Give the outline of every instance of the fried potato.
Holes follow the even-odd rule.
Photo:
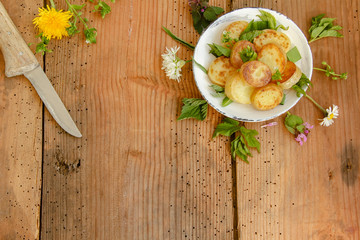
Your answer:
[[[266,45],[270,43],[271,43],[275,44],[281,48],[283,52],[287,53],[290,49],[291,44],[290,40],[286,34],[274,30],[268,29],[262,31],[264,31],[264,32],[255,38],[253,42],[257,51],[260,51],[261,48]]]
[[[228,33],[227,36],[232,39],[238,39],[241,33],[245,30],[248,25],[248,22],[244,21],[237,21],[232,23],[225,28],[224,33]],[[232,48],[235,43],[235,40],[232,40],[228,42],[224,42],[224,36],[223,34],[222,41],[224,46],[230,48]]]
[[[237,69],[232,66],[230,62],[230,59],[224,56],[217,58],[211,63],[211,64],[208,71],[208,75],[211,82],[220,86],[225,86],[225,83],[228,76],[237,70]]]
[[[272,76],[270,68],[265,64],[259,61],[250,61],[243,64],[240,69],[240,73],[244,79],[247,83],[254,87],[260,87],[264,86],[270,82]]]
[[[240,68],[243,63],[242,58],[241,60],[240,54],[243,50],[249,46],[255,51],[255,47],[254,46],[251,42],[244,40],[243,40],[234,44],[234,45],[231,52],[230,61],[233,66],[237,68]]]
[[[302,73],[300,69],[292,62],[290,61],[288,61],[286,65],[285,69],[282,75],[282,79],[277,81],[279,81],[280,82],[280,86],[284,89],[288,89],[298,82],[301,77]]]
[[[258,54],[258,60],[264,63],[269,66],[272,74],[274,74],[278,69],[281,74],[284,70],[286,65],[287,59],[285,54],[276,44],[270,43],[262,47]]]
[[[243,78],[241,74],[237,72],[235,72],[227,79],[225,87],[225,92],[226,96],[230,98],[232,101],[237,102],[243,104],[251,104],[251,102],[250,98],[255,88],[247,83]]]
[[[274,108],[278,105],[279,105],[282,100],[283,96],[283,91],[281,87],[274,83],[272,83],[260,88],[256,88],[253,92],[251,96],[251,100],[252,104],[256,109],[261,110],[269,110]]]

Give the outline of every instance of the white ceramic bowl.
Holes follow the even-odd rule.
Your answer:
[[[208,44],[214,43],[221,44],[221,40],[222,34],[227,25],[233,22],[242,20],[249,22],[254,19],[261,20],[255,15],[260,15],[259,9],[269,12],[276,18],[278,26],[280,23],[286,27],[289,26],[288,30],[282,30],[290,39],[292,45],[290,49],[296,45],[302,57],[296,64],[307,77],[311,79],[313,67],[313,62],[311,50],[307,40],[302,32],[292,20],[282,14],[272,10],[261,8],[244,8],[233,11],[222,16],[212,23],[201,36],[194,51],[194,59],[208,70],[211,63],[215,58],[209,51],[210,49]],[[300,99],[296,95],[295,91],[291,89],[285,90],[286,100],[284,105],[280,105],[271,110],[265,111],[256,110],[251,104],[240,104],[234,102],[225,107],[221,107],[222,99],[212,96],[213,90],[210,86],[212,84],[207,75],[193,62],[193,70],[195,81],[199,90],[204,98],[212,107],[225,116],[241,121],[250,122],[259,122],[269,120],[279,116],[293,107]]]

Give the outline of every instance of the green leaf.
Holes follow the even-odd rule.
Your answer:
[[[218,85],[213,84],[209,86],[213,88],[215,92],[219,93],[223,93],[225,91],[224,88]]]
[[[236,156],[239,156],[240,158],[241,159],[247,163],[249,163],[247,159],[247,157],[248,157],[244,148],[244,145],[246,148],[246,145],[241,141],[240,136],[237,136],[231,143],[231,154],[233,159],[236,159]]]
[[[189,49],[194,50],[195,48],[195,46],[179,38],[172,33],[171,32],[171,31],[163,26],[164,27],[162,27],[165,32],[172,38],[182,44],[189,48]]]
[[[290,133],[294,134],[296,133],[295,129],[298,130],[298,127],[298,126],[303,124],[304,123],[301,117],[300,117],[296,115],[290,114],[288,111],[288,114],[285,119],[285,121],[284,123],[286,127],[289,131]],[[299,127],[300,130],[302,128],[300,127]]]
[[[231,51],[231,49],[227,48],[217,44],[213,43],[214,44],[208,44],[210,48],[210,52],[208,53],[212,53],[215,57],[217,57],[223,56],[230,57]]]
[[[286,95],[284,92],[282,100],[280,103],[280,105],[284,105],[286,100]]]
[[[262,15],[256,15],[263,21],[268,22],[268,25],[270,29],[276,29],[276,21],[275,17],[271,14],[265,11],[261,10],[259,10],[261,14]]]
[[[281,80],[282,78],[280,71],[277,69],[276,71],[272,76],[272,80]]]
[[[254,38],[258,36],[264,32],[260,30],[255,30],[253,31],[252,31],[244,33],[241,34],[239,40],[246,40],[252,42],[253,42]]]
[[[256,148],[259,153],[260,151],[260,144],[258,140],[254,137],[259,134],[258,133],[256,130],[248,129],[243,126],[241,126],[240,130],[247,143],[248,146],[250,147],[254,147]]]
[[[201,19],[201,15],[198,11],[194,10],[193,12],[192,10],[192,14],[191,12],[193,19],[193,24],[195,25],[199,23]]]
[[[312,24],[319,24],[320,20],[325,16],[325,14],[321,14],[317,16],[312,18]]]
[[[335,30],[327,30],[323,32],[319,35],[319,38],[330,37],[342,37],[344,36]]]
[[[193,58],[192,59],[197,66],[206,74],[208,74],[208,72],[205,67],[204,67]]]
[[[232,103],[233,101],[229,98],[226,96],[225,96],[222,102],[222,106],[225,107]]]
[[[205,119],[207,115],[207,113],[208,105],[206,101],[202,99],[190,98],[192,99],[186,98],[185,97],[182,101],[184,105],[183,106],[181,112],[181,114],[177,120],[181,120],[190,118],[194,118],[201,121]]]
[[[302,75],[299,80],[296,84],[292,86],[292,90],[293,89],[297,92],[297,96],[299,97],[302,95],[300,94],[306,95],[306,92],[302,89],[308,86],[313,86],[313,85],[309,79],[308,79],[306,75],[302,73]]]
[[[240,58],[242,59],[243,63],[250,61],[256,60],[257,58],[257,54],[254,50],[254,49],[249,46],[248,46],[242,50],[239,54],[240,54]]]
[[[97,31],[95,28],[88,28],[90,29],[86,29],[85,28],[84,33],[86,40],[87,43],[96,43]]]
[[[234,133],[240,130],[239,122],[228,118],[226,118],[222,123],[218,124],[218,125],[215,130],[212,137],[214,138],[218,136],[219,135],[230,136]]]
[[[288,60],[295,63],[296,62],[300,60],[301,58],[301,56],[296,46],[295,46],[286,53],[287,57]]]
[[[82,9],[86,4],[85,3],[81,5],[71,4],[72,8],[73,8],[78,11]]]
[[[214,7],[212,7],[217,15],[218,15],[224,12],[224,9],[220,7],[212,6]]]
[[[318,26],[320,27],[316,27],[311,33],[311,39],[315,39],[316,37],[320,35],[320,34],[325,28],[325,26]]]
[[[111,12],[111,7],[103,1],[99,1],[98,6],[100,7],[98,8],[102,17],[102,18],[106,18],[104,17]]]
[[[203,15],[205,19],[211,22],[217,19],[217,14],[216,14],[214,9],[211,7],[207,7],[203,14]]]

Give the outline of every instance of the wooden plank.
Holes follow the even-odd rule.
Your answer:
[[[193,29],[187,1],[147,1],[135,0],[112,4],[113,12],[103,20],[98,16],[86,13],[98,29],[98,44],[86,45],[82,36],[76,36],[68,41],[56,41],[53,53],[46,56],[47,73],[83,133],[83,139],[76,139],[64,133],[45,112],[44,175],[42,225],[42,239],[233,239],[233,229],[232,174],[228,139],[220,138],[215,141],[211,139],[212,132],[221,119],[220,115],[209,108],[209,119],[203,122],[188,120],[177,122],[176,118],[180,112],[182,97],[200,97],[192,76],[189,65],[184,68],[183,79],[180,83],[167,79],[161,68],[161,55],[167,47],[178,45],[160,29],[163,24],[183,39],[194,43],[198,37]],[[178,56],[189,59],[192,53],[182,46]],[[226,8],[224,1],[215,1],[212,3]]]
[[[359,136],[359,92],[358,81],[360,69],[360,53],[354,50],[359,48],[359,1],[235,1],[232,8],[253,7],[261,7],[270,8],[283,13],[295,21],[306,35],[312,17],[324,12],[329,17],[337,17],[337,23],[344,27],[344,39],[324,39],[311,44],[314,60],[314,66],[321,67],[321,61],[325,60],[339,72],[349,72],[349,80],[333,81],[325,77],[323,73],[315,72],[313,76],[314,88],[310,90],[309,94],[318,100],[325,107],[335,104],[340,107],[340,116],[330,128],[320,127],[317,119],[321,118],[321,114],[307,99],[303,99],[290,111],[315,125],[307,143],[301,147],[297,144],[286,130],[283,124],[284,116],[275,119],[280,125],[267,129],[260,129],[261,124],[244,124],[248,127],[259,130],[262,147],[262,154],[256,154],[249,165],[238,162],[237,166],[237,196],[240,239],[360,239],[359,229],[360,200],[359,150],[360,141]]]
[[[0,227],[0,239],[37,239],[39,235],[41,186],[42,137],[42,102],[28,80],[24,76],[9,78],[4,77],[4,60],[0,53],[0,154]],[[37,12],[37,8],[41,6],[42,1],[35,0],[15,1],[2,1],[10,16],[21,33],[26,42],[35,42],[35,33],[32,23],[32,19]],[[42,57],[38,56],[39,63],[42,63]]]

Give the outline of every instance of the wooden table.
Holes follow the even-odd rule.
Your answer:
[[[260,131],[259,138],[262,145],[260,154],[255,153],[248,165],[240,161],[232,162],[229,149],[230,141],[225,137],[211,138],[214,129],[223,117],[210,107],[206,121],[187,120],[175,121],[181,110],[181,98],[201,96],[194,82],[190,65],[184,68],[183,80],[179,83],[166,78],[161,68],[161,55],[167,47],[178,45],[160,29],[163,24],[184,40],[195,43],[200,36],[193,29],[187,1],[149,0],[118,1],[112,5],[113,12],[103,20],[87,8],[86,14],[98,31],[98,44],[87,46],[81,34],[69,39],[52,42],[50,46],[54,51],[44,57],[37,55],[57,91],[83,134],[83,138],[77,139],[65,133],[52,119],[29,82],[24,77],[4,78],[4,61],[0,57],[0,239],[256,239],[360,239],[360,193],[359,154],[360,139],[359,82],[360,77],[359,0],[300,1],[270,0],[265,1],[251,0],[212,0],[209,4],[223,7],[226,11],[246,7],[264,7],[279,11],[290,17],[306,34],[312,17],[324,12],[329,17],[336,17],[338,24],[344,27],[344,39],[330,38],[311,43],[315,66],[319,67],[324,59],[339,72],[350,72],[347,80],[332,81],[319,72],[313,72],[314,87],[308,91],[325,107],[336,104],[340,107],[340,116],[332,127],[326,128],[316,124],[322,113],[304,98],[291,111],[316,125],[305,145],[300,147],[282,124],[285,116],[277,117],[278,126],[266,129],[259,128],[263,123],[245,123],[246,127]],[[37,13],[37,8],[43,6],[43,0],[2,0],[4,6],[27,42],[37,42],[31,21]],[[182,46],[179,55],[188,60],[193,53]],[[65,1],[58,0],[57,6],[65,9]]]

